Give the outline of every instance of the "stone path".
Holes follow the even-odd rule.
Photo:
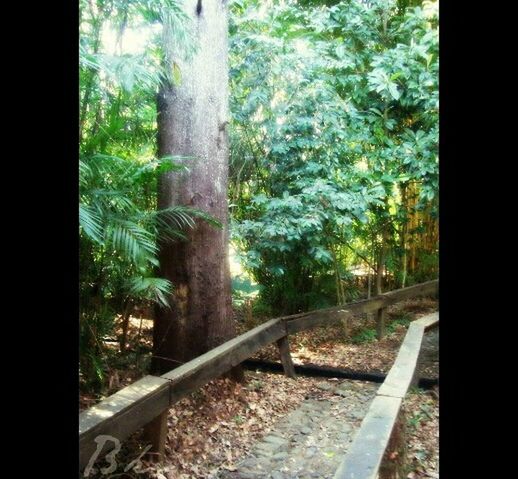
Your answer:
[[[255,444],[250,454],[237,464],[237,471],[223,471],[218,477],[222,479],[293,479],[332,478],[346,452],[355,432],[359,427],[380,384],[361,381],[339,380],[322,382],[317,386],[323,394],[307,398],[300,407],[278,422],[275,429]]]

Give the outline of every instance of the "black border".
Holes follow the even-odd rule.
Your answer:
[[[489,172],[499,159],[486,151],[482,142],[491,135],[485,119],[492,117],[486,110],[486,96],[494,87],[486,78],[493,64],[494,52],[488,53],[483,47],[484,40],[499,35],[489,29],[493,23],[491,13],[499,14],[497,6],[481,9],[474,3],[441,1],[440,6],[440,276],[440,308],[441,324],[440,347],[440,473],[442,478],[487,477],[504,477],[508,474],[497,472],[498,463],[490,451],[492,445],[486,427],[489,397],[495,392],[491,376],[482,371],[491,357],[491,321],[494,314],[485,316],[484,297],[491,296],[490,288],[493,276],[484,268],[495,266],[483,253],[494,248],[490,238],[496,231],[491,229],[492,218],[485,213],[485,203],[492,194],[490,187],[492,181]],[[492,472],[486,475],[482,471],[484,458],[491,461]],[[496,409],[495,418],[503,411]],[[482,12],[485,18],[476,18]],[[480,159],[485,165],[481,168]]]
[[[12,419],[7,440],[9,453],[14,452],[4,464],[23,476],[35,477],[47,472],[52,477],[77,477],[79,457],[78,450],[78,274],[78,51],[79,13],[77,1],[64,0],[57,2],[25,3],[23,11],[6,13],[4,19],[6,26],[12,25],[5,48],[14,52],[15,62],[3,66],[4,75],[13,83],[4,92],[5,98],[13,101],[15,119],[8,118],[17,138],[5,135],[4,139],[15,146],[13,155],[7,155],[5,161],[14,164],[14,172],[4,176],[4,187],[12,186],[5,208],[14,213],[16,237],[13,243],[18,253],[6,254],[6,260],[15,260],[3,272],[14,293],[5,298],[15,308],[4,318],[14,324],[17,331],[3,336],[7,346],[13,346],[9,361],[3,364],[15,375],[16,389],[4,388],[4,393],[9,392],[9,401],[19,411],[6,414],[4,420]]]

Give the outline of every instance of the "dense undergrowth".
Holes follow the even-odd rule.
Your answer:
[[[390,0],[329,2],[236,0],[229,3],[230,133],[229,187],[230,229],[235,258],[242,268],[234,277],[234,299],[249,321],[341,304],[384,291],[436,278],[438,266],[438,23],[436,2],[398,2]],[[144,307],[163,306],[174,285],[158,276],[158,243],[165,238],[180,241],[198,221],[218,222],[184,204],[163,211],[156,210],[158,176],[186,172],[184,157],[156,157],[156,91],[164,80],[179,85],[183,76],[177,65],[164,70],[161,29],[170,25],[177,55],[189,55],[194,49],[189,21],[178,0],[81,0],[80,7],[80,369],[82,390],[98,394],[110,387],[114,363],[129,371],[145,368],[144,354],[133,352],[130,321]],[[358,343],[373,339],[369,329],[349,338]]]

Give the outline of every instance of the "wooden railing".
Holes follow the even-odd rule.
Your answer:
[[[146,434],[155,452],[163,454],[167,432],[167,412],[169,407],[185,396],[228,371],[252,356],[263,347],[276,341],[285,373],[291,377],[296,377],[289,350],[288,335],[316,327],[327,325],[357,313],[377,312],[379,338],[384,335],[384,312],[386,307],[404,299],[438,294],[438,279],[428,282],[379,295],[371,299],[354,302],[343,306],[324,309],[273,319],[237,337],[159,377],[148,375],[121,390],[80,414],[79,421],[80,469],[84,469],[98,446],[97,438],[102,435],[108,435],[121,442],[140,428],[145,427]],[[106,441],[103,453],[107,452],[114,447],[112,442]]]
[[[344,459],[335,474],[333,479],[368,479],[401,477],[399,468],[404,464],[404,457],[397,458],[401,464],[388,460],[382,461],[389,451],[396,459],[405,440],[404,434],[405,420],[400,413],[402,402],[410,386],[415,386],[418,379],[417,375],[420,350],[423,336],[428,329],[438,326],[439,322],[439,314],[435,313],[413,321],[410,325],[393,366],[377,393]],[[394,426],[399,422],[399,430]]]

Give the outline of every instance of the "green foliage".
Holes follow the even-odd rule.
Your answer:
[[[260,290],[260,286],[252,283],[249,277],[247,277],[244,275],[239,275],[232,277],[232,291],[233,303],[236,307],[240,307],[244,305],[245,301],[250,301],[255,299]]]
[[[400,326],[408,327],[410,323],[411,319],[411,315],[407,313],[406,313],[401,316],[390,322],[387,326],[387,331],[390,335],[392,333]]]
[[[117,315],[127,317],[135,304],[154,303],[166,308],[173,285],[167,280],[157,277],[158,257],[158,242],[183,240],[185,229],[194,227],[196,217],[220,228],[220,223],[201,211],[179,206],[156,210],[157,181],[160,174],[185,170],[184,157],[155,158],[156,112],[155,99],[158,88],[165,81],[178,82],[180,73],[174,57],[166,58],[159,39],[162,27],[174,29],[173,41],[177,56],[188,56],[194,49],[191,39],[190,25],[177,0],[166,0],[159,2],[151,0],[109,1],[99,0],[92,2],[81,1],[80,6],[80,181],[79,228],[80,242],[80,361],[81,376],[88,389],[101,389],[105,377],[107,351],[102,341],[115,333]],[[139,50],[125,51],[123,45],[144,39]]]
[[[257,286],[236,277],[233,283],[236,302],[253,299],[254,315],[275,315],[325,307],[359,299],[363,287],[350,272],[360,266],[372,274],[383,269],[397,286],[428,280],[437,273],[437,249],[420,216],[433,221],[438,215],[438,29],[432,1],[415,8],[413,2],[389,0],[324,2],[236,0],[230,4],[230,80],[231,84],[230,159],[230,184],[231,236]],[[117,315],[125,316],[136,303],[147,302],[164,306],[173,285],[157,277],[157,246],[160,241],[180,241],[197,219],[221,226],[203,213],[182,206],[156,211],[156,183],[160,173],[185,171],[185,157],[155,158],[157,89],[165,82],[179,85],[182,80],[181,64],[196,51],[191,24],[177,0],[98,0],[91,2],[80,0],[80,228],[81,375],[89,385],[101,386],[106,368],[103,338],[114,334]],[[170,48],[160,48],[162,29],[169,29]],[[403,198],[410,189],[418,196],[417,202]],[[369,340],[374,333],[367,332],[356,340]],[[424,238],[423,247],[415,247],[415,239]]]
[[[80,225],[80,296],[81,318],[83,326],[81,330],[82,357],[87,371],[94,367],[95,375],[91,378],[91,372],[85,374],[89,381],[99,385],[103,377],[100,365],[103,354],[102,339],[113,332],[114,318],[117,313],[122,314],[128,305],[143,302],[154,302],[163,306],[169,305],[166,298],[172,286],[167,280],[155,276],[155,269],[158,264],[157,253],[157,239],[169,240],[183,238],[182,229],[193,226],[193,210],[183,207],[175,207],[160,211],[151,210],[153,202],[149,192],[155,190],[157,176],[164,162],[170,165],[169,169],[175,168],[170,159],[141,163],[109,155],[96,154],[79,160],[81,173],[79,215]],[[199,212],[194,212],[199,216],[206,216]]]
[[[375,341],[377,338],[377,334],[375,329],[370,328],[366,328],[351,338],[351,341],[355,344],[362,344],[362,343]]]
[[[365,328],[351,338],[351,341],[355,344],[362,344],[362,343],[375,341],[377,338],[377,333],[375,328]],[[395,332],[398,326],[402,326],[407,327],[410,323],[411,319],[411,315],[407,313],[403,313],[402,315],[397,318],[393,320],[388,324],[386,329],[388,334]]]
[[[266,8],[253,1],[234,2],[231,20],[231,187],[234,240],[245,253],[245,265],[263,287],[260,296],[278,312],[292,313],[316,306],[314,298],[322,298],[321,284],[334,274],[342,278],[345,268],[366,260],[372,266],[383,260],[394,274],[402,269],[402,230],[410,213],[401,200],[401,188],[411,181],[419,185],[419,208],[429,205],[436,209],[438,181],[438,38],[435,18],[420,8],[400,8],[392,1],[363,2],[354,0],[328,6],[301,6],[296,2],[274,2]],[[353,245],[357,254],[347,259],[345,251]]]
[[[245,422],[245,418],[244,417],[240,415],[237,415],[233,417],[233,419],[236,423],[236,424],[240,425],[244,423]]]
[[[264,387],[264,383],[261,381],[256,379],[252,379],[247,385],[247,389],[251,390],[252,391],[259,391],[263,389]]]
[[[407,421],[409,425],[412,429],[417,429],[421,424],[424,421],[433,419],[432,406],[430,403],[424,403],[419,405],[419,410],[413,414]]]
[[[252,310],[254,317],[263,318],[271,318],[274,313],[271,306],[267,303],[260,297],[252,303]]]

